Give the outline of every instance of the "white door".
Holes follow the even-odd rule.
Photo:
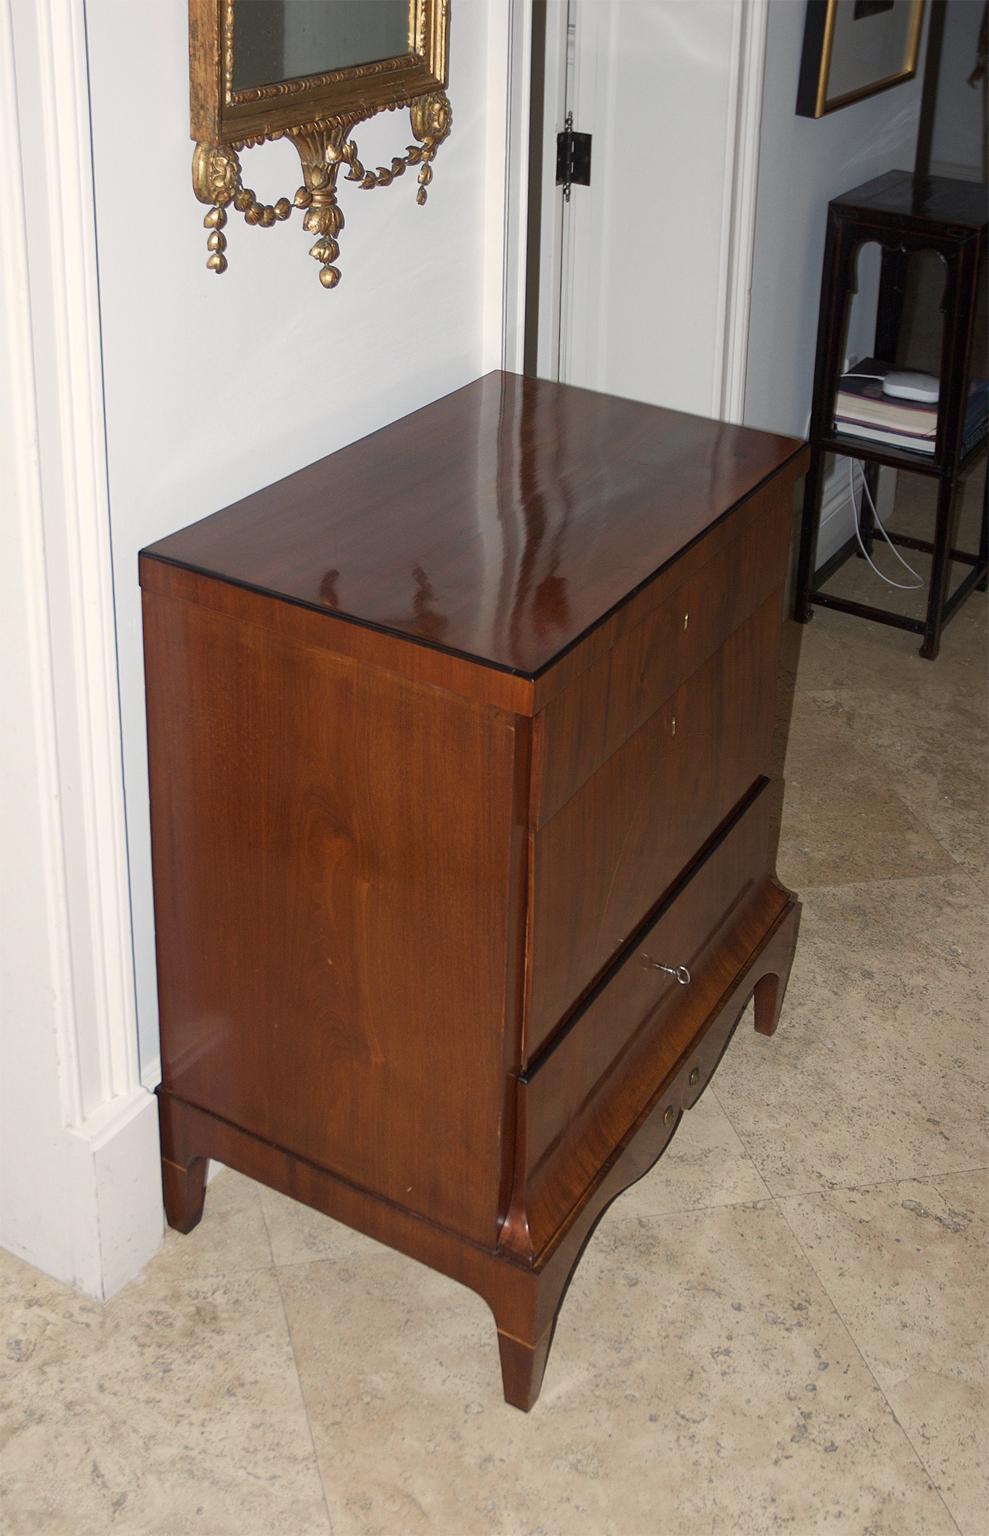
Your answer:
[[[565,0],[548,11],[538,372],[606,392],[703,414],[740,419],[766,12],[765,0]],[[555,183],[555,137],[569,111],[576,131],[592,135],[590,185],[573,185],[568,202]]]

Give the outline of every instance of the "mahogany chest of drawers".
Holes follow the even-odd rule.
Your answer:
[[[796,938],[799,904],[775,879],[769,765],[793,488],[805,455],[796,441],[504,373],[495,373],[141,553],[163,1079],[159,1092],[166,1210],[171,1225],[188,1231],[202,1216],[207,1159],[214,1157],[474,1287],[495,1312],[507,1400],[528,1409],[538,1394],[557,1309],[583,1245],[608,1203],[656,1160],[705,1086],[752,994],[758,1031],[774,1030]]]

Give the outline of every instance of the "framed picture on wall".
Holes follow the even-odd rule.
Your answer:
[[[916,72],[925,0],[807,0],[805,27],[796,109],[797,115],[816,118],[911,79]]]

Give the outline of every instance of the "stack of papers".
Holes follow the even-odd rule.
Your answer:
[[[869,358],[863,360],[840,379],[835,405],[835,433],[864,438],[874,442],[929,454],[934,454],[937,429],[938,405],[893,398],[883,394],[882,380],[891,365]]]
[[[875,443],[933,456],[935,449],[939,405],[885,396],[881,382],[893,365],[867,357],[841,377],[836,397],[834,429],[837,435],[858,437]],[[963,431],[962,454],[963,458],[986,434],[989,421],[989,379],[976,379],[971,382]]]

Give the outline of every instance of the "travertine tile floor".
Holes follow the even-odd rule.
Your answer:
[[[759,1536],[763,1533],[916,1536],[986,1533],[986,1268],[989,1148],[985,1131],[986,941],[985,597],[977,594],[947,632],[940,661],[922,663],[913,637],[824,612],[786,642],[797,671],[780,870],[806,901],[802,937],[780,1032],[765,1041],[743,1021],[714,1083],[656,1169],[612,1208],[585,1256],[564,1307],[540,1402],[528,1418],[501,1403],[494,1327],[481,1300],[444,1279],[227,1171],[210,1187],[204,1224],[189,1239],[172,1235],[143,1277],[103,1309],[2,1254],[2,1529],[6,1536],[330,1536]],[[839,578],[858,587],[871,580],[858,563]]]

